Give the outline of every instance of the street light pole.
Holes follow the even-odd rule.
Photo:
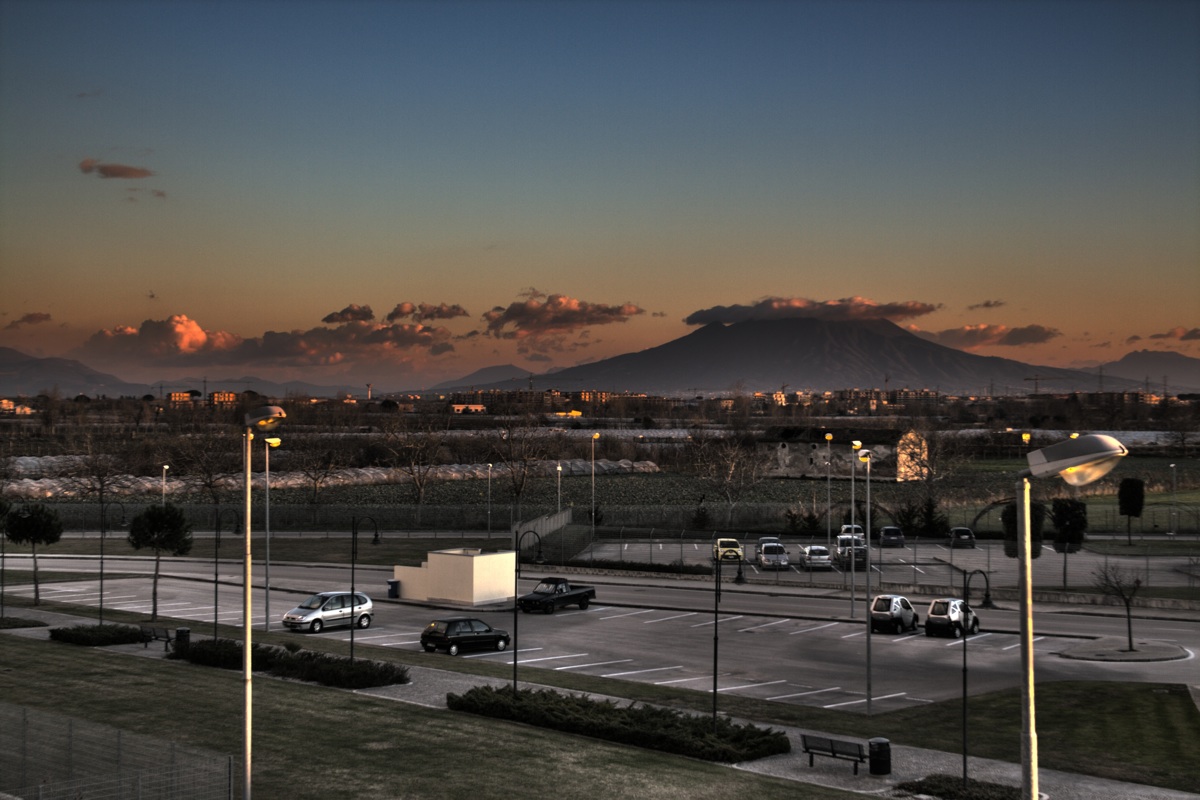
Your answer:
[[[591,438],[591,508],[590,512],[591,522],[591,540],[593,547],[595,543],[596,512],[595,493],[595,444],[601,435],[596,431]]]
[[[1071,486],[1086,485],[1107,474],[1128,451],[1122,443],[1110,436],[1090,434],[1027,453],[1028,468],[1019,473],[1017,485],[1017,529],[1020,565],[1018,576],[1020,616],[1020,648],[1022,668],[1022,725],[1021,748],[1022,777],[1021,800],[1039,800],[1037,739],[1034,683],[1032,602],[1030,477],[1046,477],[1056,474]]]
[[[561,488],[562,468],[561,463],[556,463],[557,483],[557,512],[561,512]]]
[[[871,507],[870,488],[871,466],[871,450],[863,449],[858,452],[858,459],[866,463],[866,515],[865,536],[867,557],[865,564],[865,596],[864,600],[866,611],[866,703],[867,715],[871,716],[872,706],[872,638],[873,626],[872,621],[870,580],[871,558]]]
[[[832,548],[831,517],[831,444],[833,437],[833,433],[826,433],[825,438],[827,449],[826,459],[827,477],[827,511],[826,515],[827,527],[827,540],[826,545],[827,549]]]
[[[514,555],[515,559],[514,572],[513,634],[511,642],[513,657],[513,697],[515,702],[517,697],[518,687],[518,642],[517,638],[519,625],[518,600],[520,596],[519,584],[521,567],[521,545],[526,535],[534,535],[537,541],[538,555],[537,559],[540,563],[542,548],[541,537],[536,531],[528,530],[518,536],[514,530]]]
[[[161,505],[165,507],[166,481],[166,474],[169,469],[169,465],[162,465],[162,480],[161,501]]]
[[[265,565],[264,630],[269,631],[271,618],[269,604],[271,586],[269,573],[270,561],[270,540],[271,536],[270,519],[270,450],[281,445],[281,439],[277,437],[266,437],[264,441],[265,507],[264,523]]]
[[[251,411],[244,416],[243,446],[244,462],[244,530],[243,573],[243,723],[243,787],[242,800],[251,800],[252,788],[252,571],[251,526],[252,522],[251,444],[255,431],[266,432],[275,429],[287,415],[279,406],[264,406]]]
[[[488,462],[487,466],[488,470],[487,491],[487,530],[490,535],[492,528],[492,493],[491,489],[493,464]]]
[[[857,541],[855,537],[856,521],[856,499],[855,495],[857,452],[862,446],[862,442],[854,439],[851,443],[852,453],[851,464],[852,468],[850,530],[849,547],[851,570],[850,617],[853,618],[855,614],[856,584]]]
[[[358,627],[358,621],[355,617],[355,610],[357,601],[356,588],[356,560],[357,562],[359,523],[363,520],[368,520],[374,527],[374,540],[378,540],[379,534],[378,524],[374,518],[369,516],[359,517],[352,517],[352,534],[351,571],[350,620],[350,657],[352,664],[355,658],[355,632]]]
[[[1177,507],[1176,503],[1177,491],[1177,481],[1176,464],[1172,463],[1170,466],[1172,474],[1172,493],[1171,516],[1171,533],[1179,533]]]

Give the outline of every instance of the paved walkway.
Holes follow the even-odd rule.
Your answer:
[[[801,733],[824,735],[821,731],[773,725],[789,734],[793,752],[731,766],[738,769],[790,780],[882,797],[911,797],[895,788],[898,784],[936,774],[962,775],[962,754],[890,744],[890,772],[886,775],[871,775],[867,764],[861,765],[855,776],[851,762],[817,757],[812,767],[800,746]],[[1171,790],[1039,768],[1039,789],[1046,800],[1200,800],[1200,794]],[[445,709],[447,692],[462,693],[478,685],[509,686],[511,680],[468,675],[448,670],[414,666],[410,668],[411,684],[365,690],[360,693],[436,709]],[[1067,657],[1111,660],[1180,658],[1187,654],[1175,644],[1136,640],[1137,652],[1126,652],[1127,640],[1118,637],[1080,642]],[[966,765],[969,779],[1019,786],[1022,778],[1020,764],[970,757]],[[52,626],[80,624],[78,617],[33,609],[22,608],[18,615],[41,620]],[[113,648],[134,655],[161,657],[161,648],[127,645]],[[48,639],[48,627],[4,630],[8,634]],[[1200,704],[1200,686],[1191,686],[1193,697]],[[521,688],[540,688],[535,684],[520,682]]]

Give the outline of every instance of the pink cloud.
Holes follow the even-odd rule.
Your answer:
[[[322,318],[322,322],[328,324],[337,324],[355,321],[369,321],[375,318],[373,311],[369,305],[361,306],[354,304],[350,304],[340,311],[331,313]]]
[[[922,316],[936,311],[940,306],[916,301],[881,303],[862,297],[855,296],[836,300],[818,301],[806,298],[795,298],[769,297],[748,305],[716,306],[694,312],[684,319],[685,324],[702,325],[716,322],[724,324],[753,320],[801,318],[813,318],[832,321],[883,319],[895,321]]]
[[[922,337],[941,344],[958,349],[969,350],[987,346],[1023,346],[1044,343],[1062,335],[1057,329],[1039,325],[1032,325],[1014,328],[1003,325],[978,324],[959,327],[936,332],[913,331]]]
[[[85,174],[95,174],[104,179],[111,178],[138,179],[153,176],[155,173],[149,169],[119,164],[103,163],[91,158],[85,158],[79,164],[79,170]]]
[[[625,322],[631,317],[646,313],[638,306],[629,302],[618,305],[594,303],[558,294],[551,294],[542,301],[535,290],[528,290],[526,300],[512,303],[506,307],[498,306],[483,315],[487,332],[495,338],[510,339],[536,339],[574,333],[590,326]]]

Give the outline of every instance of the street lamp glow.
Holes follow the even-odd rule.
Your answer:
[[[590,508],[592,542],[595,542],[596,511],[595,494],[595,443],[600,437],[599,432],[594,432],[591,438],[591,510]]]
[[[1106,475],[1128,451],[1122,443],[1110,436],[1090,434],[1076,437],[1027,454],[1029,468],[1020,473],[1017,486],[1019,507],[1017,516],[1020,566],[1018,574],[1020,610],[1020,644],[1022,667],[1022,738],[1021,742],[1022,786],[1021,797],[1025,800],[1038,800],[1038,766],[1034,680],[1031,554],[1030,532],[1031,528],[1030,477],[1045,477],[1057,474],[1071,486],[1084,486]]]
[[[242,800],[251,800],[252,752],[252,604],[251,600],[252,584],[251,519],[251,443],[255,431],[268,432],[278,427],[286,417],[285,411],[279,406],[264,406],[252,410],[244,415],[243,451],[244,455],[244,527],[243,578],[243,674],[244,694],[243,767],[244,771]]]
[[[169,465],[162,465],[162,493],[161,505],[165,506],[166,482],[166,474],[170,467]]]
[[[870,492],[871,464],[872,452],[865,448],[858,451],[857,458],[866,464],[866,509],[865,532],[866,552],[864,601],[866,608],[866,704],[867,715],[870,716],[872,703],[872,651],[871,647],[873,626],[871,603],[870,577],[871,565],[871,496]]]

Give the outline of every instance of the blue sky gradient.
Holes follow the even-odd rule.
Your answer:
[[[686,319],[722,320],[723,310],[892,319],[922,335],[973,352],[1059,366],[1099,364],[1145,348],[1200,354],[1200,4],[1180,1],[748,2],[459,2],[121,2],[0,0],[0,344],[41,356],[66,355],[134,381],[248,374],[415,389],[492,364],[511,363],[539,372],[654,346],[692,331]]]

